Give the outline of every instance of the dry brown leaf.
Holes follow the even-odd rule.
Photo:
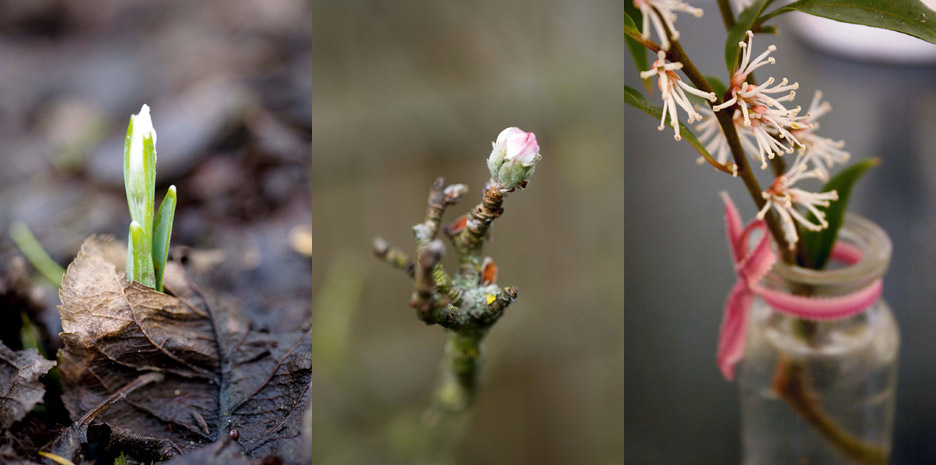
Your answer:
[[[24,417],[38,404],[42,401],[45,390],[43,384],[39,381],[39,377],[45,374],[54,366],[55,362],[42,358],[36,349],[30,349],[14,352],[0,341],[0,430],[5,430]]]
[[[312,368],[306,333],[271,334],[253,330],[249,322],[231,302],[214,302],[189,281],[180,266],[170,262],[165,275],[166,295],[136,283],[128,283],[118,268],[124,246],[109,238],[91,237],[84,243],[76,259],[69,265],[60,293],[64,348],[60,353],[61,370],[65,388],[64,401],[74,421],[148,370],[164,373],[164,380],[140,388],[126,396],[126,402],[116,402],[95,418],[115,429],[128,429],[143,437],[170,440],[179,453],[222,439],[232,428],[237,429],[240,449],[250,457],[278,456],[288,463],[298,462],[300,425]]]

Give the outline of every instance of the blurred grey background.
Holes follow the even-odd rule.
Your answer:
[[[747,221],[756,213],[744,186],[707,166],[695,166],[696,153],[686,144],[673,141],[671,131],[656,132],[657,120],[632,110],[625,117],[625,253],[627,257],[625,331],[625,411],[626,463],[740,463],[738,389],[721,378],[714,361],[723,302],[734,280],[722,218],[723,208],[717,192],[728,190]],[[936,327],[936,250],[932,239],[936,234],[936,67],[885,64],[854,61],[825,54],[797,38],[785,20],[779,22],[780,36],[755,36],[753,51],[757,54],[776,43],[776,64],[756,71],[761,81],[770,76],[798,81],[797,103],[807,108],[815,89],[821,89],[833,110],[821,120],[821,132],[828,137],[845,140],[853,160],[877,156],[884,161],[856,185],[849,209],[879,223],[890,235],[894,245],[892,265],[885,279],[885,298],[893,307],[902,335],[893,464],[936,463],[936,444],[932,441],[936,403],[934,398],[936,357],[931,328]],[[685,49],[704,73],[726,78],[722,21],[714,2],[691,2],[706,11],[701,20],[682,15],[677,22]],[[642,90],[636,69],[627,62],[624,83]],[[649,99],[659,104],[659,92]]]

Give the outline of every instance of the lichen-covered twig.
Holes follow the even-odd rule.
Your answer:
[[[406,253],[401,250],[390,246],[381,236],[374,239],[374,249],[375,255],[397,269],[400,269],[407,273],[410,277],[414,277],[415,264]]]
[[[434,422],[443,414],[460,412],[470,405],[474,397],[482,358],[481,344],[490,327],[495,324],[518,294],[517,287],[501,287],[496,284],[497,268],[492,259],[482,254],[491,223],[502,214],[504,197],[508,193],[525,186],[540,158],[538,145],[534,135],[515,128],[509,128],[500,134],[488,162],[492,178],[485,188],[481,202],[468,213],[442,228],[442,217],[447,207],[456,204],[467,191],[467,187],[461,184],[446,185],[445,179],[440,177],[430,186],[425,219],[412,228],[418,245],[414,260],[379,237],[374,242],[374,253],[384,261],[408,274],[415,281],[411,304],[420,320],[429,325],[439,325],[449,332],[442,363],[440,377],[427,418]],[[440,230],[444,230],[457,253],[458,271],[453,279],[441,264],[446,248],[437,237]]]

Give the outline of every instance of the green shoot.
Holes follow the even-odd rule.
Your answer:
[[[65,273],[65,269],[52,259],[44,249],[26,225],[21,222],[16,222],[9,228],[9,233],[11,238],[29,262],[38,270],[40,274],[54,285],[59,286]]]
[[[161,292],[163,289],[163,275],[168,254],[173,220],[176,204],[176,189],[174,185],[169,188],[167,193],[157,212],[153,232],[153,240],[152,257],[155,270],[155,289]]]
[[[174,185],[170,188],[156,218],[154,218],[156,163],[157,159],[155,145],[157,138],[147,105],[143,105],[139,113],[131,116],[125,141],[124,158],[124,173],[126,194],[132,221],[128,241],[127,274],[128,279],[152,287],[161,292],[173,217],[176,203],[176,191]]]
[[[155,275],[151,249],[148,248],[146,233],[138,222],[134,221],[130,224],[128,247],[128,277],[132,276],[133,280],[149,287],[155,287]]]

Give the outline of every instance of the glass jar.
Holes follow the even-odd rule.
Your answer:
[[[740,365],[739,386],[742,398],[743,465],[860,464],[886,464],[889,458],[893,426],[899,340],[898,328],[888,304],[881,297],[863,312],[842,319],[823,321],[806,321],[779,312],[758,298],[751,308],[745,353]],[[856,264],[819,271],[778,263],[762,281],[763,286],[796,294],[820,297],[848,294],[871,284],[885,275],[891,256],[891,243],[886,233],[876,224],[855,215],[847,215],[838,238],[862,251],[862,258]]]

